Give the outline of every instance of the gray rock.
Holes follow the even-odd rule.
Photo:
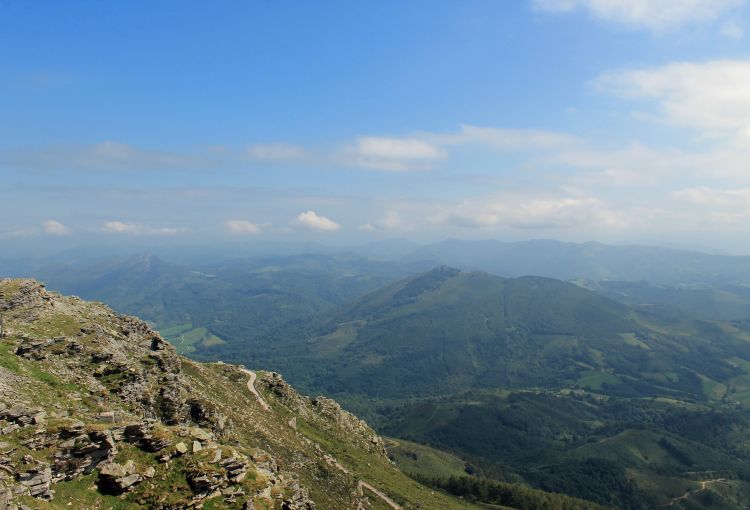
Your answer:
[[[132,474],[117,480],[119,489],[124,490],[129,488],[143,480],[142,476],[138,474]]]
[[[127,476],[127,472],[125,466],[118,463],[108,463],[101,467],[99,471],[100,476],[112,478],[121,478]]]
[[[117,494],[121,494],[128,491],[131,487],[143,480],[142,476],[136,473],[128,474],[128,467],[117,463],[110,463],[101,467],[99,474],[99,487],[105,492]]]
[[[5,435],[11,434],[12,433],[19,429],[21,427],[17,424],[13,423],[7,426],[0,429],[0,434]]]
[[[205,442],[209,441],[213,439],[213,434],[203,429],[199,428],[191,428],[189,434],[195,439]]]

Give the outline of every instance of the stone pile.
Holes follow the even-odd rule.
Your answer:
[[[51,489],[52,477],[52,469],[48,466],[44,465],[39,467],[33,468],[25,472],[22,472],[17,475],[17,480],[26,491],[28,495],[42,499],[51,500],[55,491]]]
[[[136,466],[131,460],[124,465],[114,462],[106,464],[100,468],[98,481],[99,489],[106,494],[121,494],[129,490],[135,485],[143,481],[144,476],[136,472]]]
[[[54,455],[54,462],[53,466],[55,481],[66,480],[71,480],[82,474],[86,475],[90,473],[101,464],[111,461],[117,453],[116,443],[121,434],[116,431],[107,430],[84,432],[82,423],[76,421],[70,426],[62,430],[60,434],[61,442],[57,444],[57,450]]]
[[[20,428],[32,425],[36,425],[40,424],[44,421],[46,414],[44,410],[40,408],[33,408],[22,405],[17,405],[9,408],[0,402],[0,434],[5,435],[11,434]]]
[[[168,435],[155,433],[154,426],[156,421],[152,420],[147,420],[143,422],[126,426],[123,432],[124,438],[127,442],[135,444],[146,451],[151,452],[158,452],[168,447],[172,444],[172,440]]]

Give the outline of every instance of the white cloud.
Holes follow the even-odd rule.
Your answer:
[[[574,146],[580,142],[576,137],[561,133],[537,130],[509,129],[468,125],[461,125],[460,130],[454,133],[422,133],[402,138],[367,136],[359,137],[353,145],[341,152],[340,163],[366,168],[389,171],[399,171],[422,170],[433,168],[436,164],[448,157],[448,148],[452,147],[473,145],[485,147],[495,151],[506,152],[530,150],[550,150]]]
[[[403,138],[364,136],[357,139],[354,145],[346,149],[343,153],[343,159],[345,163],[349,163],[366,168],[390,171],[402,171],[428,169],[436,162],[443,159],[446,155],[443,149],[436,145],[418,138]]]
[[[571,12],[580,9],[586,10],[593,16],[604,21],[620,24],[632,28],[641,28],[658,32],[689,25],[714,21],[745,4],[745,0],[533,0],[533,8],[539,12],[560,13]]]
[[[44,233],[49,235],[62,236],[69,235],[72,231],[70,228],[59,222],[55,220],[47,220],[42,223],[42,228]]]
[[[389,211],[381,218],[379,220],[361,225],[358,229],[365,231],[377,231],[392,230],[406,227],[399,213],[395,211]]]
[[[322,216],[311,210],[299,214],[296,218],[294,223],[309,229],[324,231],[334,231],[340,229],[340,225],[326,217]]]
[[[248,234],[255,235],[261,233],[262,229],[259,225],[246,220],[228,220],[225,224],[228,229],[233,233],[238,234]]]
[[[127,223],[119,221],[110,221],[102,224],[102,231],[107,233],[137,235],[159,235],[170,236],[182,233],[187,232],[187,228],[177,227],[152,227],[134,223]]]
[[[655,101],[659,109],[658,117],[672,125],[696,129],[710,135],[739,135],[750,139],[750,60],[716,60],[700,63],[678,62],[655,68],[623,70],[604,74],[595,81],[596,88],[625,98]]]
[[[740,188],[724,189],[699,186],[700,187],[685,188],[671,193],[672,197],[678,202],[675,206],[676,212],[682,215],[681,221],[690,225],[698,225],[714,229],[733,228],[740,228],[744,229],[750,219],[750,188]]]
[[[305,149],[296,145],[285,143],[276,143],[272,144],[257,144],[249,146],[246,151],[247,156],[253,159],[284,162],[285,161],[294,161],[304,159],[307,155]]]
[[[459,133],[439,135],[433,135],[429,138],[435,142],[444,145],[466,145],[473,144],[482,145],[498,151],[548,150],[574,146],[580,143],[579,139],[573,136],[558,132],[535,130],[513,129],[467,125],[461,125]]]
[[[672,196],[682,201],[701,206],[712,206],[727,207],[741,209],[750,209],[750,188],[722,189],[717,189],[703,186],[699,187],[687,188],[673,192]]]
[[[142,226],[134,224],[130,224],[118,221],[111,221],[105,223],[102,227],[102,231],[110,233],[123,233],[136,234],[141,232]]]
[[[430,218],[434,222],[472,228],[488,228],[507,227],[517,229],[566,229],[579,227],[599,227],[616,228],[628,226],[630,220],[626,215],[609,206],[596,197],[566,193],[544,194],[525,192],[512,193],[506,192],[497,195],[477,200],[466,201],[440,210]]]
[[[183,227],[161,227],[159,228],[152,228],[146,229],[146,233],[150,235],[163,235],[170,236],[178,234],[187,232],[188,229]]]

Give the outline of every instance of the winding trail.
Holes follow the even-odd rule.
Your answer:
[[[360,479],[357,484],[357,489],[360,496],[364,495],[363,489],[367,489],[380,498],[388,505],[395,510],[401,510],[402,507],[382,492],[377,489],[370,484]]]
[[[700,493],[706,490],[708,484],[716,483],[721,484],[728,484],[727,480],[723,478],[718,479],[704,480],[699,482],[701,485],[700,489],[692,490],[688,491],[682,495],[671,499],[669,503],[664,505],[660,505],[660,507],[670,507],[679,501],[687,500],[691,495]]]
[[[382,492],[369,483],[360,479],[357,483],[357,491],[360,496],[364,496],[364,489],[366,489],[381,499],[394,510],[402,510],[402,507]],[[268,411],[272,410],[270,406],[262,395],[255,389],[255,382],[257,379],[257,374],[253,371],[243,368],[242,371],[248,375],[247,387],[250,392],[255,398],[263,410]],[[326,462],[347,474],[350,474],[347,469],[332,457],[326,459]]]
[[[253,371],[246,369],[240,369],[249,376],[247,383],[248,389],[258,402],[261,407],[265,411],[271,411],[271,407],[264,398],[257,390],[255,387],[255,382],[257,378],[257,374]]]

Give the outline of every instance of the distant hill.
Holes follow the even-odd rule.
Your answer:
[[[503,278],[486,273],[442,267],[392,283],[328,314],[309,329],[307,341],[287,353],[286,373],[300,386],[334,395],[389,435],[446,449],[459,455],[483,475],[510,482],[522,480],[537,487],[588,499],[603,505],[634,510],[664,506],[695,509],[738,508],[750,499],[750,352],[750,324],[746,321],[709,321],[638,310],[571,283],[543,277]],[[481,490],[465,480],[439,478],[449,476],[434,467],[434,486],[458,491]],[[405,467],[414,464],[401,456]]]
[[[651,284],[647,282],[605,281],[596,282],[588,281],[577,281],[578,284],[596,291],[610,298],[629,305],[645,313],[676,318],[694,318],[706,320],[740,320],[750,318],[750,285],[723,285],[716,287],[685,288]]]
[[[530,277],[507,279],[481,272],[464,272],[446,266],[388,285],[325,317],[301,356],[316,360],[315,369],[294,369],[295,376],[307,372],[309,386],[333,393],[347,393],[381,397],[398,397],[447,393],[465,388],[594,387],[607,393],[636,395],[687,394],[695,398],[704,395],[705,380],[724,381],[745,372],[725,362],[728,357],[748,357],[747,341],[710,323],[655,324],[652,317],[640,315],[629,307],[572,284],[548,278]],[[676,374],[665,378],[664,371]]]
[[[33,271],[33,275],[48,282],[50,288],[90,299],[102,301],[120,311],[142,317],[161,330],[181,353],[212,359],[223,359],[242,352],[255,352],[263,360],[262,350],[273,349],[274,344],[299,335],[298,331],[313,318],[409,273],[421,266],[369,260],[353,254],[312,254],[227,260],[210,265],[184,265],[167,262],[155,255],[146,253],[122,258],[108,258],[96,263],[50,265]]]
[[[580,278],[595,280],[647,281],[653,284],[673,285],[678,284],[712,285],[750,283],[750,256],[732,256],[714,255],[692,251],[635,245],[615,246],[592,242],[580,244],[549,240],[506,242],[492,240],[482,241],[472,241],[451,239],[418,248],[399,260],[406,261],[430,261],[436,264],[445,264],[465,269],[479,269],[506,277],[529,275],[544,276],[565,280]]]

